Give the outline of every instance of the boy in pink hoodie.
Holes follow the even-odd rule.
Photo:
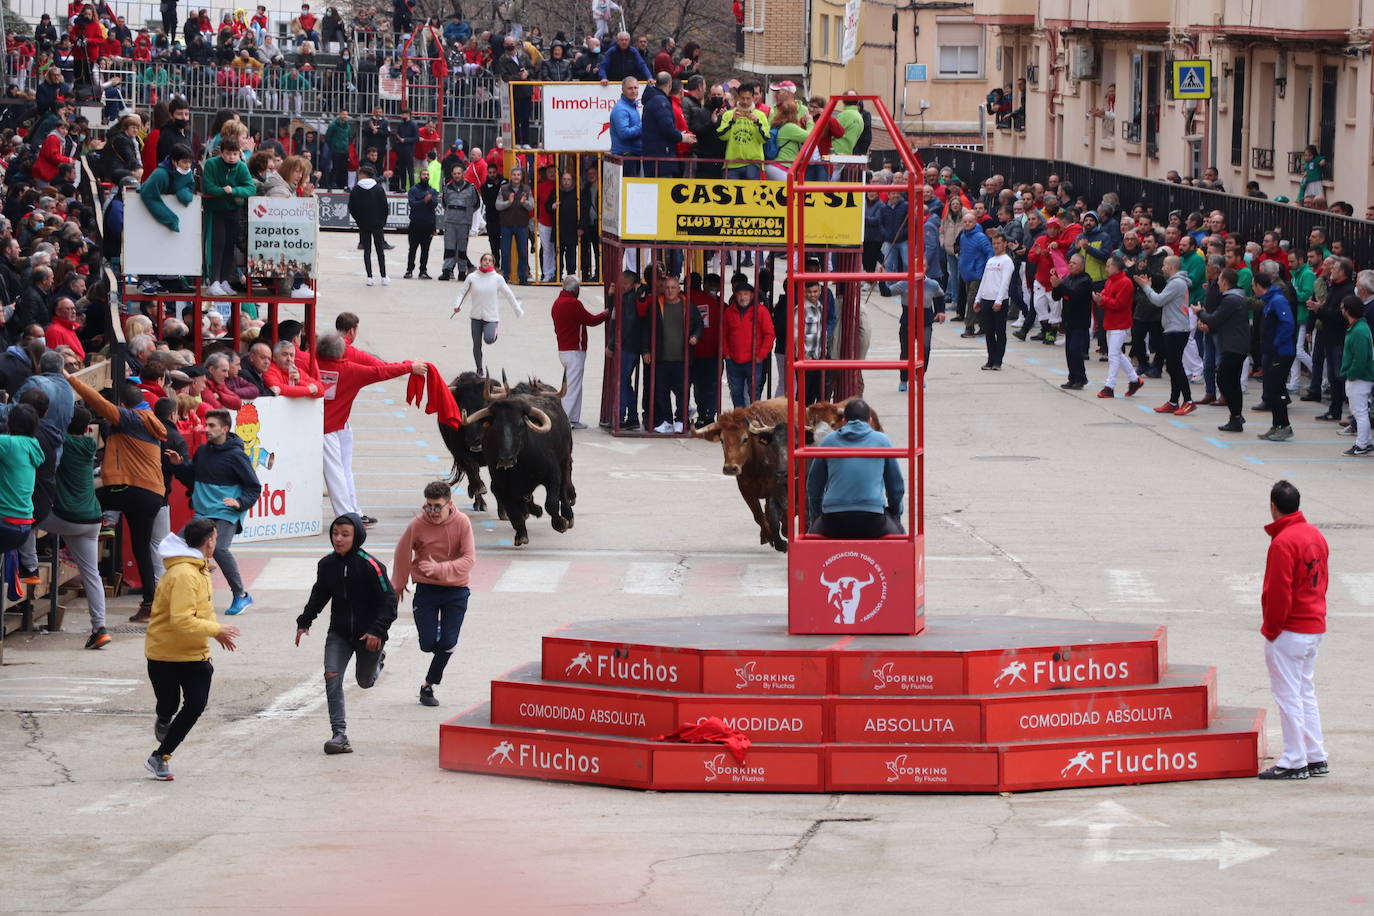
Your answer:
[[[409,524],[395,548],[392,571],[392,584],[398,596],[403,597],[411,580],[417,583],[412,608],[422,651],[434,654],[418,698],[422,706],[438,706],[432,687],[441,682],[444,669],[457,642],[469,599],[469,574],[475,562],[475,543],[470,520],[452,504],[450,485],[435,480],[425,486],[422,513]]]

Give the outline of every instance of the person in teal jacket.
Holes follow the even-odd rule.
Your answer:
[[[905,492],[900,466],[896,458],[817,458],[807,468],[807,492],[808,516],[811,520],[810,533],[838,539],[872,539],[903,532],[900,520]],[[871,427],[872,412],[866,402],[856,398],[846,403],[843,415],[846,424],[819,443],[824,448],[891,448],[893,442],[884,434]]]
[[[1374,454],[1369,414],[1371,393],[1374,389],[1374,341],[1369,324],[1365,320],[1365,306],[1357,296],[1351,295],[1342,300],[1342,311],[1349,326],[1343,346],[1340,374],[1345,380],[1346,391],[1356,431],[1356,443],[1343,454],[1354,457],[1362,457]]]
[[[155,220],[174,232],[180,232],[180,217],[163,200],[164,195],[174,195],[183,206],[189,206],[195,195],[195,178],[193,172],[193,154],[190,148],[181,143],[172,148],[168,157],[159,164],[139,188],[138,193],[144,204]]]
[[[226,137],[221,140],[219,155],[206,160],[202,173],[202,206],[209,218],[205,221],[209,286],[206,291],[214,296],[231,296],[235,294],[230,284],[235,275],[235,261],[239,230],[239,210],[257,190],[246,164],[242,161],[240,142],[236,137]]]

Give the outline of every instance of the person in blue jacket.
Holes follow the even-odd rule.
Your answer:
[[[672,87],[672,77],[662,72],[645,91],[642,98],[641,141],[641,154],[647,160],[677,159],[677,143],[694,141],[693,134],[678,131],[674,120],[672,100],[669,93]],[[680,174],[680,163],[663,161],[647,161],[642,165],[645,176],[676,177]]]
[[[234,594],[226,615],[241,614],[254,601],[243,586],[237,563],[230,550],[234,535],[242,531],[242,520],[260,497],[261,485],[246,453],[243,441],[232,430],[232,418],[228,410],[214,409],[206,414],[206,443],[197,449],[189,466],[177,451],[166,448],[164,455],[174,474],[191,492],[192,509],[196,517],[211,519],[220,535],[213,557]]]
[[[972,210],[965,210],[959,240],[959,274],[967,290],[967,302],[977,303],[977,293],[987,262],[993,255],[992,246]],[[977,336],[978,309],[970,307],[965,311],[965,330],[960,337],[969,338]]]
[[[810,533],[837,539],[872,539],[903,532],[901,517],[905,488],[899,462],[894,458],[819,458],[812,461],[807,471],[807,498]],[[871,427],[871,410],[864,400],[856,398],[846,402],[843,415],[845,425],[828,435],[820,443],[821,448],[891,448],[889,437]]]
[[[417,249],[419,253],[419,279],[431,279],[427,269],[430,246],[435,232],[437,206],[441,193],[430,185],[428,170],[422,169],[417,177],[416,183],[407,191],[409,221],[407,267],[403,278],[412,279],[415,270]]]
[[[638,104],[639,82],[634,76],[623,79],[621,97],[612,109],[609,120],[611,139],[611,153],[625,158],[622,175],[627,176],[640,176],[640,164],[637,159],[642,155],[642,118]]]
[[[1254,275],[1253,282],[1264,304],[1262,316],[1263,402],[1272,413],[1272,427],[1258,438],[1269,441],[1286,441],[1294,436],[1288,415],[1289,396],[1286,385],[1296,353],[1296,326],[1293,307],[1280,283],[1276,281],[1273,273],[1260,268]]]
[[[628,77],[635,77],[645,82],[652,81],[654,75],[636,47],[632,46],[630,33],[622,31],[617,35],[615,45],[602,56],[598,71],[603,86],[615,81],[622,81]]]

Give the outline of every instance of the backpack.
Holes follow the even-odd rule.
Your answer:
[[[780,127],[773,127],[764,142],[763,147],[763,154],[765,159],[770,160],[775,160],[780,153],[779,138]]]

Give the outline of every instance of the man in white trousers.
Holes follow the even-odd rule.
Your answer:
[[[332,507],[337,515],[352,513],[363,518],[365,524],[373,524],[359,510],[351,466],[352,434],[347,425],[353,402],[365,386],[407,374],[426,375],[428,365],[417,362],[383,363],[365,365],[347,360],[348,343],[340,333],[332,333],[319,338],[316,349],[320,380],[324,388],[324,426],[323,451],[324,477]]]
[[[1266,639],[1265,654],[1273,697],[1279,710],[1284,748],[1275,765],[1258,774],[1261,780],[1305,779],[1311,776],[1326,776],[1329,772],[1313,678],[1318,649],[1325,631],[1329,549],[1323,535],[1300,513],[1300,493],[1292,483],[1281,479],[1271,488],[1270,509],[1273,522],[1264,528],[1271,538],[1261,598],[1263,621],[1261,632]]]
[[[581,413],[584,370],[588,345],[587,328],[603,324],[608,318],[608,311],[604,310],[595,316],[579,300],[580,284],[576,276],[568,275],[563,279],[562,290],[552,306],[552,319],[557,341],[560,362],[564,366],[567,388],[561,403],[573,429],[586,429],[580,418]]]
[[[350,423],[346,421],[342,429],[338,430],[334,440],[326,439],[326,450],[337,444],[338,463],[343,469],[341,484],[345,480],[349,491],[343,495],[345,504],[352,507],[349,511],[359,514],[366,526],[376,524],[376,519],[358,512],[358,503],[354,486],[353,469],[353,454],[354,434]],[[345,341],[344,361],[359,365],[373,367],[384,365],[384,361],[372,354],[360,349],[355,346],[359,331],[360,319],[354,312],[343,312],[336,316],[335,329]]]

